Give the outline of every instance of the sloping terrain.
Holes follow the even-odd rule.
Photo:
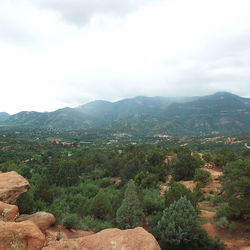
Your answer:
[[[51,112],[39,113],[41,112],[22,112],[8,117],[5,116],[4,121],[0,119],[2,125],[37,127],[44,128],[56,128],[69,130],[78,129],[87,129],[92,128],[101,129],[105,131],[134,134],[151,135],[158,133],[166,134],[174,136],[195,135],[207,135],[217,133],[224,133],[250,130],[250,99],[241,97],[225,92],[220,92],[213,95],[201,97],[179,98],[155,97],[137,97],[116,102],[98,101],[93,102],[74,108],[66,108]]]

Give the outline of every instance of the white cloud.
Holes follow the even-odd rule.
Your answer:
[[[0,111],[16,112],[22,110],[51,110],[68,105],[76,105],[95,99],[106,99],[111,100],[138,95],[198,95],[207,94],[220,90],[226,90],[245,96],[250,95],[250,80],[249,71],[250,47],[249,43],[250,33],[250,2],[245,0],[192,0],[140,1],[138,6],[137,1],[124,1],[122,5],[117,5],[117,1],[111,0],[103,0],[104,5],[97,1],[56,1],[20,1],[15,0],[5,3],[0,3],[0,82],[3,95],[0,100]],[[70,20],[70,16],[77,17],[82,9],[86,12],[89,7],[88,20]]]

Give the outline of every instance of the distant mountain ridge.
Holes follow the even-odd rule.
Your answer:
[[[3,121],[7,119],[10,115],[8,113],[4,112],[0,112],[0,121]]]
[[[170,98],[166,97],[148,97],[140,96],[115,102],[111,102],[99,100],[82,105],[75,108],[65,108],[57,110],[53,112],[20,112],[11,116],[6,114],[2,119],[0,114],[0,123],[6,125],[25,126],[43,128],[57,128],[70,130],[79,129],[87,129],[92,128],[105,130],[113,132],[120,132],[142,134],[149,134],[162,133],[172,135],[196,135],[242,131],[250,130],[250,98],[245,98],[226,92],[219,92],[212,95],[197,97]]]

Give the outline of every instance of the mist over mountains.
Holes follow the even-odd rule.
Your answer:
[[[200,97],[185,97],[181,98],[155,97],[150,97],[140,96],[129,99],[125,99],[115,102],[111,102],[99,100],[92,102],[73,108],[68,107],[51,112],[31,112],[23,111],[13,115],[9,115],[6,113],[0,113],[0,124],[7,126],[23,126],[37,128],[55,128],[68,130],[81,129],[100,129],[113,132],[137,134],[151,134],[162,133],[170,135],[202,135],[242,131],[250,130],[250,98],[245,98],[226,92],[219,92],[212,95]]]

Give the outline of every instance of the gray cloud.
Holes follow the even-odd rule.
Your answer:
[[[0,107],[10,107],[1,111],[16,112],[22,110],[52,110],[65,106],[76,106],[97,99],[103,99],[113,101],[138,95],[155,96],[183,96],[204,95],[224,90],[243,96],[250,96],[250,3],[246,0],[203,0],[157,0],[158,2],[151,0],[126,0],[122,1],[114,0],[22,0],[13,0],[0,3],[0,80],[3,93],[7,93],[0,100]]]
[[[103,14],[124,15],[139,8],[141,6],[148,2],[153,0],[124,0],[120,1],[116,0],[35,0],[32,2],[39,7],[58,12],[66,21],[74,24],[80,26],[87,24],[93,16]]]

